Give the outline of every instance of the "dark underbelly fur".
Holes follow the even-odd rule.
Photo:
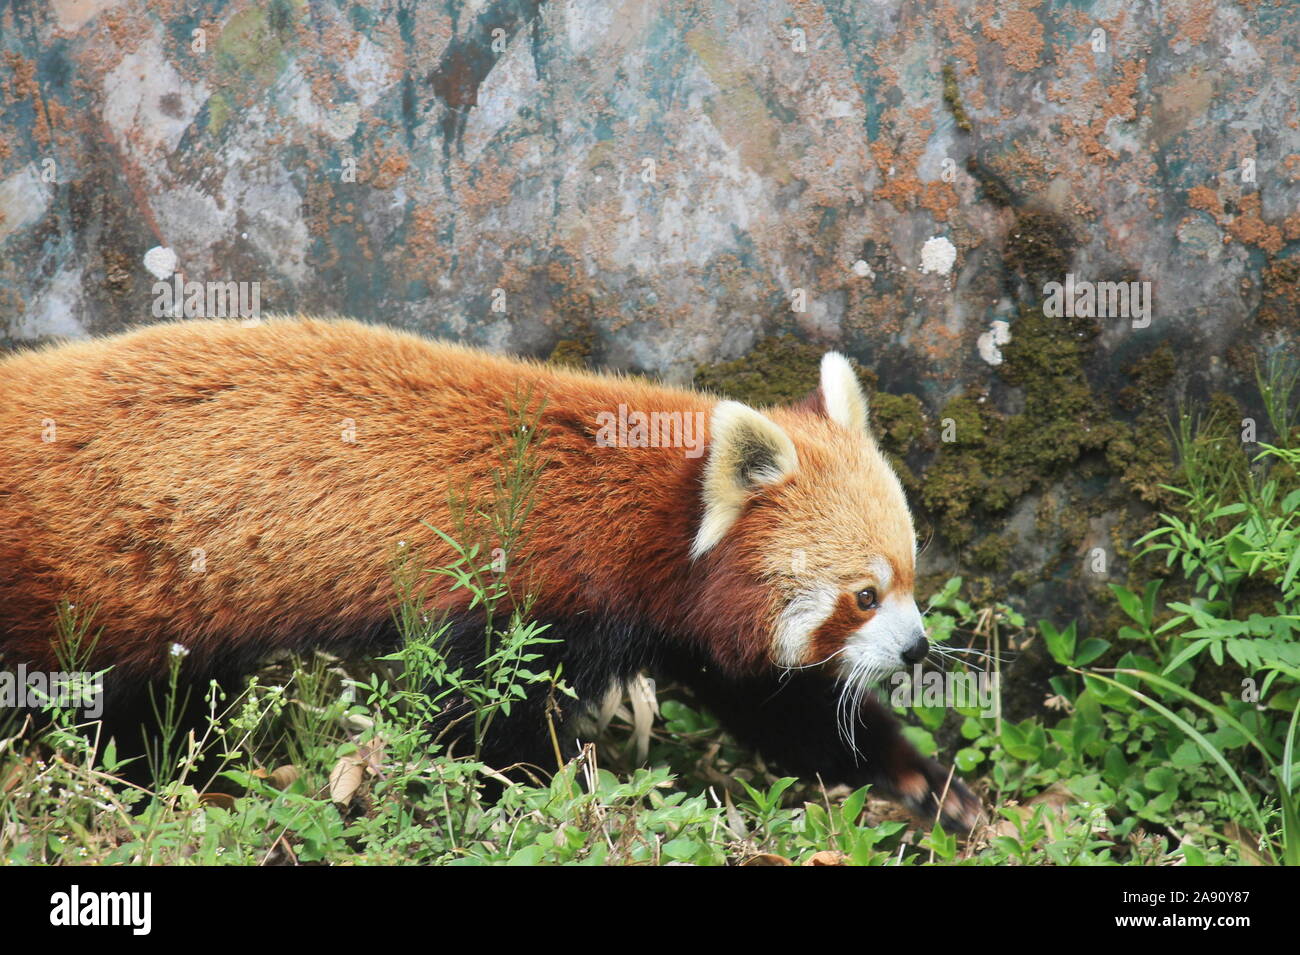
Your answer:
[[[627,620],[583,616],[551,621],[543,636],[560,642],[538,646],[545,664],[530,669],[562,667],[563,680],[576,691],[579,700],[556,694],[552,698],[558,708],[547,721],[548,694],[543,686],[494,722],[480,754],[494,768],[523,763],[554,770],[555,752],[549,729],[554,722],[563,757],[577,755],[577,722],[588,707],[598,705],[609,689],[646,670],[658,681],[680,683],[743,744],[760,752],[769,765],[782,772],[830,785],[872,785],[875,793],[899,801],[927,823],[938,817],[948,830],[969,830],[980,810],[978,799],[938,764],[920,755],[902,735],[896,717],[870,696],[861,707],[855,750],[843,740],[836,724],[838,687],[830,677],[811,669],[738,678],[725,675],[703,653]],[[141,736],[140,724],[155,725],[148,687],[137,682],[124,691],[121,681],[107,680],[103,738],[116,737],[122,750],[130,753]],[[184,721],[202,727],[208,679],[217,679],[234,697],[245,675],[257,669],[257,656],[249,653],[222,660],[219,668],[189,672],[189,702]],[[319,647],[357,657],[364,653],[383,654],[399,644],[395,628],[390,625],[346,641],[299,640],[299,650]],[[446,644],[452,664],[471,668],[482,655],[483,625],[480,617],[454,621]],[[469,743],[454,726],[443,739],[456,752],[465,752]],[[948,793],[940,813],[940,795]]]
[[[922,756],[902,735],[899,722],[889,710],[870,696],[860,709],[855,749],[843,741],[837,726],[838,685],[831,677],[811,669],[738,678],[727,676],[702,653],[644,627],[618,619],[581,617],[549,622],[545,636],[560,641],[540,648],[551,669],[562,663],[564,680],[578,693],[579,703],[559,695],[563,724],[556,729],[565,758],[577,754],[576,723],[586,706],[597,706],[609,689],[646,670],[658,681],[680,683],[742,743],[760,752],[768,763],[780,771],[827,784],[872,785],[875,793],[901,802],[922,819],[932,823],[937,816],[948,830],[968,831],[980,811],[979,801],[963,784],[935,762]],[[492,737],[485,741],[484,756],[491,766],[525,762],[552,768],[556,760],[545,711],[545,694],[538,694],[493,726]],[[476,646],[483,636],[480,621],[460,622],[451,643],[457,647]],[[948,794],[940,812],[940,796]]]

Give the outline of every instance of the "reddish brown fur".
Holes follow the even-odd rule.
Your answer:
[[[99,607],[94,622],[105,629],[99,662],[140,673],[158,672],[170,641],[180,641],[205,660],[252,641],[263,650],[360,633],[387,620],[393,593],[389,562],[399,539],[425,551],[431,561],[448,556],[420,521],[449,530],[448,487],[468,479],[484,491],[505,421],[504,406],[522,388],[547,397],[545,453],[558,463],[543,474],[536,505],[531,560],[543,602],[537,611],[621,607],[665,629],[707,639],[718,662],[739,669],[759,665],[767,654],[772,598],[759,584],[761,555],[737,534],[700,560],[716,573],[688,572],[687,550],[696,520],[700,460],[675,449],[601,448],[594,441],[596,415],[622,404],[643,410],[707,411],[715,400],[695,392],[519,362],[358,323],[303,320],[244,327],[233,323],[191,322],[153,326],[121,337],[18,354],[0,362],[0,585],[6,656],[50,665],[55,606],[61,597]],[[194,547],[206,551],[205,573],[190,570]],[[345,418],[356,422],[356,444],[341,440]],[[57,427],[57,441],[40,440],[46,419]]]

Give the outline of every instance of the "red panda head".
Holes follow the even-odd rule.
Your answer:
[[[822,360],[820,388],[802,405],[760,412],[738,402],[721,401],[711,413],[709,454],[703,474],[703,516],[691,549],[697,561],[716,550],[763,595],[752,632],[763,635],[767,660],[782,669],[825,665],[852,687],[862,687],[904,666],[920,662],[928,651],[923,622],[913,596],[916,550],[914,526],[902,488],[868,431],[866,398],[847,359],[831,352]]]

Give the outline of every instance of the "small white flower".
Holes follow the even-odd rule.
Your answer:
[[[182,658],[186,656],[190,653],[190,650],[179,642],[174,642],[170,648],[170,655],[177,658]]]

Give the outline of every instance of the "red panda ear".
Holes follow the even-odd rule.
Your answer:
[[[866,432],[868,424],[868,403],[859,380],[848,359],[836,352],[828,352],[823,357],[820,368],[820,387],[815,394],[820,404],[819,410],[837,424],[853,432]]]
[[[691,556],[696,559],[717,544],[735,522],[749,495],[763,486],[777,483],[797,469],[798,457],[793,442],[781,427],[754,409],[735,401],[723,401],[714,407],[709,426],[710,446],[702,483],[704,515],[691,549]]]

